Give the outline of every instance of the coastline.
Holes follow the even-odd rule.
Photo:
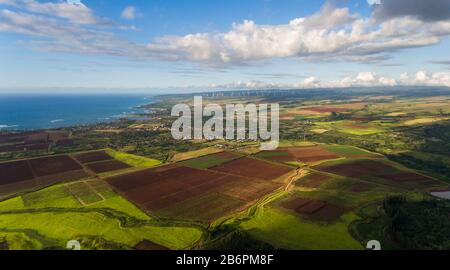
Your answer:
[[[122,119],[137,120],[144,120],[149,118],[149,106],[156,102],[156,96],[136,94],[120,95],[104,95],[100,94],[86,95],[47,95],[43,94],[37,95],[24,95],[0,95],[0,133],[7,133],[26,132],[53,129],[71,128],[79,126],[84,126],[113,123]]]

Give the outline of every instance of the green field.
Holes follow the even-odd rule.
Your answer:
[[[111,149],[107,149],[106,152],[114,158],[127,164],[134,167],[153,167],[161,164],[162,162],[158,160],[140,156],[135,155],[122,152],[115,151]]]
[[[376,156],[381,157],[381,156],[375,154],[355,147],[342,145],[324,145],[324,149],[325,148],[330,151],[335,153],[338,155],[343,156],[349,158],[357,156],[378,157]]]
[[[341,220],[332,224],[318,224],[303,220],[299,217],[276,208],[269,207],[263,209],[254,217],[248,221],[242,223],[241,228],[257,239],[270,243],[276,247],[286,249],[311,250],[334,249],[362,249],[361,244],[350,236],[347,228],[349,223],[359,218],[353,213],[344,215]]]
[[[211,154],[213,155],[209,155],[191,159],[186,160],[179,162],[179,164],[184,165],[190,167],[202,169],[207,169],[222,164],[231,160],[235,158],[226,158],[218,156]]]
[[[131,248],[139,242],[145,239],[172,249],[183,249],[192,245],[202,237],[202,231],[196,227],[172,226],[158,222],[149,217],[127,201],[98,183],[93,185],[104,189],[100,193],[107,199],[83,207],[77,199],[69,193],[64,185],[58,185],[8,200],[0,203],[0,236],[5,235],[9,239],[15,239],[11,248],[20,249],[63,248],[66,242],[72,239],[85,239],[89,242],[82,247],[89,248]],[[87,240],[101,237],[104,246],[96,246]]]

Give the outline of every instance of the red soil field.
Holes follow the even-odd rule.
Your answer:
[[[0,163],[0,194],[4,195],[35,188],[42,187],[57,183],[75,180],[88,176],[79,164],[67,156],[54,156],[28,160],[15,161],[6,163]]]
[[[353,185],[352,184],[350,191],[355,193],[364,192],[370,190],[372,187],[372,185],[365,183],[357,183]]]
[[[298,147],[288,148],[288,150],[291,154],[293,156],[298,160],[302,162],[309,163],[320,161],[322,160],[335,159],[341,157],[319,146],[312,146],[310,147]]]
[[[272,151],[262,151],[260,152],[255,155],[263,159],[272,160],[270,161],[284,162],[295,161],[295,159],[287,149],[279,148],[279,149]],[[270,155],[271,153],[275,155]]]
[[[166,207],[172,204],[190,197],[205,193],[213,188],[217,188],[221,185],[220,180],[224,175],[214,172],[186,167],[173,167],[167,170],[155,169],[150,169],[110,178],[107,180],[112,186],[126,197],[139,205],[146,210],[155,210]]]
[[[147,240],[145,240],[140,242],[133,247],[136,250],[169,250],[169,249],[165,247],[149,241]]]
[[[422,175],[406,172],[408,173],[402,173],[390,175],[385,175],[384,177],[387,179],[398,182],[417,182],[434,181],[434,180],[428,177]]]
[[[28,160],[30,165],[36,176],[44,176],[61,173],[69,171],[82,170],[81,166],[71,158],[68,156],[53,156],[51,157],[47,157],[35,159]]]
[[[327,204],[326,202],[318,200],[311,200],[309,203],[305,204],[300,207],[296,208],[295,210],[297,213],[310,215],[318,211],[322,208],[326,206]]]
[[[259,198],[274,191],[282,185],[280,184],[221,173],[213,171],[175,165],[168,165],[149,169],[109,178],[107,182],[118,192],[145,211],[157,212],[163,211],[164,216],[179,218],[197,219],[206,221],[242,207],[245,203]],[[199,206],[197,198],[203,198],[207,194],[218,194],[218,199],[215,203],[202,203]],[[235,203],[225,203],[220,198],[231,197]],[[178,213],[177,209],[178,205],[182,205],[187,212],[185,213]]]
[[[309,219],[321,221],[331,221],[336,219],[349,210],[346,208],[328,203],[329,202],[324,201],[302,198],[297,197],[282,203],[281,206],[287,209],[292,210],[301,215]]]
[[[61,139],[63,140],[58,140],[56,143],[57,146],[63,146],[61,147],[70,146],[74,145],[74,140],[70,139]]]
[[[97,152],[92,152],[75,155],[74,158],[79,161],[79,162],[84,164],[89,163],[101,161],[112,160],[113,158],[104,151],[95,151]]]
[[[107,161],[94,163],[86,164],[86,167],[96,173],[101,173],[106,172],[119,170],[128,168],[132,167],[127,164],[117,160],[109,160]]]
[[[265,180],[272,180],[282,176],[292,171],[293,169],[289,167],[281,165],[277,165],[262,161],[246,157],[244,157],[210,168],[212,170],[232,174],[250,178],[255,178]]]
[[[317,173],[313,173],[309,175],[308,175],[304,178],[297,181],[296,186],[300,186],[310,188],[316,188],[320,186],[332,178],[326,175]]]
[[[35,144],[24,145],[22,146],[26,151],[41,150],[47,150],[49,148],[50,144],[48,143],[37,143]]]
[[[251,179],[239,177],[231,176],[227,176],[221,180],[225,182],[222,186],[219,191],[222,194],[228,195],[245,201],[252,201],[260,198],[271,193],[282,186],[280,184],[267,181],[262,181]]]
[[[322,165],[316,166],[316,169],[327,172],[335,174],[340,175],[351,177],[375,175],[377,176],[382,175],[392,174],[400,171],[396,169],[396,168],[378,161],[370,160],[359,160],[354,162],[332,165]]]
[[[319,210],[308,216],[308,218],[313,219],[311,220],[326,221],[331,221],[335,220],[345,213],[348,212],[348,209],[343,207],[327,203],[324,207],[323,207]]]
[[[281,204],[284,208],[291,210],[294,210],[307,204],[311,202],[311,199],[296,197],[296,198],[285,201]]]
[[[26,160],[22,160],[24,161],[19,161],[4,163],[0,163],[0,185],[11,184],[17,182],[33,179],[35,177],[34,176],[28,163]]]

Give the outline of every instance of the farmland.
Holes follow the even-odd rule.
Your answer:
[[[9,237],[17,237],[30,246],[16,245],[16,249],[63,248],[69,239],[82,239],[84,246],[94,249],[115,249],[120,248],[131,249],[135,245],[144,240],[149,240],[165,247],[173,249],[182,248],[191,245],[201,237],[201,233],[198,229],[180,226],[167,227],[151,219],[134,206],[116,194],[106,185],[99,180],[92,180],[84,182],[74,183],[68,185],[60,184],[32,193],[1,202],[0,207],[0,228],[0,233]],[[94,192],[105,199],[91,200],[89,205],[82,204],[79,198],[89,199]],[[96,242],[101,244],[94,246]]]
[[[238,103],[275,101],[280,104],[280,147],[272,151],[260,151],[260,141],[193,140],[174,141],[167,129],[149,130],[144,127],[168,127],[173,119],[167,114],[172,102],[189,102],[191,97],[164,97],[164,102],[150,105],[159,109],[155,117],[143,123],[129,121],[66,129],[50,137],[51,132],[32,132],[24,134],[1,134],[0,190],[6,195],[0,202],[0,248],[23,249],[63,248],[69,237],[80,239],[86,249],[214,249],[256,247],[290,249],[363,249],[369,239],[380,239],[385,249],[409,248],[401,243],[392,242],[384,228],[391,226],[384,206],[389,198],[406,197],[405,202],[394,205],[403,211],[422,211],[433,220],[440,220],[435,216],[448,206],[432,201],[450,190],[449,124],[450,100],[447,95],[441,96],[355,94],[351,96],[334,93],[324,96],[314,93],[307,96],[262,96],[204,97],[206,103],[234,102]],[[416,248],[419,244],[399,227],[395,232]],[[437,224],[432,230],[437,237],[442,231]],[[423,224],[428,224],[417,215],[412,215]],[[443,209],[429,210],[433,204]],[[31,149],[20,149],[27,144]],[[423,246],[437,248],[436,244]],[[109,130],[121,132],[100,132]]]
[[[205,167],[213,166],[210,171],[203,168],[198,168],[194,166],[204,159],[195,158],[189,162],[184,161],[174,165],[169,165],[145,170],[110,178],[107,180],[114,188],[118,192],[150,214],[178,219],[208,222],[242,209],[251,202],[280,188],[281,184],[272,181],[294,170],[283,165],[276,165],[261,161],[248,158],[241,158],[236,154],[228,152],[208,155],[207,160],[212,160],[213,164],[207,162]],[[249,162],[257,165],[259,171],[266,170],[264,177],[254,174],[253,166],[248,166]],[[243,162],[238,169],[229,171],[229,167],[236,167],[236,162]],[[212,166],[220,162],[225,163],[222,165]]]

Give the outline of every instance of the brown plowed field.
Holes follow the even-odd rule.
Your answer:
[[[293,157],[287,149],[285,149],[279,148],[279,149],[271,151],[262,151],[256,154],[257,157],[273,161],[282,162],[286,162],[293,161],[297,160]]]
[[[319,161],[339,158],[340,156],[336,155],[336,154],[331,152],[320,146],[313,146],[309,147],[298,147],[288,148],[288,150],[295,159],[306,163],[311,163]]]
[[[28,163],[26,160],[22,160],[24,161],[19,161],[3,163],[0,163],[0,185],[4,185],[32,179],[34,176]]]
[[[219,193],[227,195],[246,201],[252,201],[262,197],[271,193],[275,190],[281,187],[281,184],[266,181],[262,181],[251,179],[236,177],[232,176],[228,176],[222,179],[224,183],[220,189]]]
[[[133,247],[136,250],[169,250],[169,249],[165,247],[149,241],[147,240],[145,240],[140,242]]]
[[[47,157],[29,160],[29,163],[36,176],[44,176],[61,173],[69,171],[80,170],[83,168],[69,156],[53,156],[51,157]]]
[[[345,163],[327,166],[328,165],[320,165],[316,167],[316,169],[327,172],[350,177],[356,177],[373,176],[393,183],[402,184],[402,183],[409,184],[416,184],[425,187],[429,187],[440,184],[440,182],[428,177],[411,172],[405,172],[392,166],[379,161],[371,160],[358,160],[357,162]]]
[[[0,163],[0,194],[5,195],[28,189],[42,187],[57,183],[75,180],[88,176],[80,165],[68,156],[53,156],[27,160],[15,161],[4,163]]]
[[[308,175],[304,178],[301,179],[296,182],[296,186],[300,186],[310,188],[316,188],[320,186],[332,178],[328,176],[323,174],[315,173],[311,173],[313,174]]]
[[[324,171],[335,174],[340,175],[351,177],[363,176],[374,175],[386,175],[395,173],[400,171],[399,170],[387,164],[380,162],[372,160],[358,160],[358,161],[333,165],[320,165],[316,167],[319,170]]]
[[[113,158],[104,151],[95,151],[97,152],[92,152],[80,154],[75,155],[74,158],[79,161],[79,162],[84,164],[89,163],[97,162],[101,161],[112,160]]]
[[[96,173],[101,173],[113,171],[129,168],[132,167],[127,164],[117,160],[108,160],[108,161],[86,164],[85,166],[91,170]]]
[[[168,165],[149,169],[109,178],[107,182],[117,191],[144,210],[174,218],[182,218],[208,221],[235,210],[252,201],[272,192],[282,185],[271,182],[246,178],[203,169],[199,169],[175,165]],[[207,197],[214,201],[205,201]],[[229,203],[224,199],[229,198]]]
[[[210,168],[212,170],[227,173],[250,178],[255,178],[265,180],[272,180],[282,176],[292,171],[293,169],[287,166],[277,165],[262,161],[246,157],[243,157],[238,159],[225,163],[221,165]]]
[[[331,204],[325,201],[316,200],[312,199],[300,198],[298,197],[284,202],[280,205],[287,209],[292,210],[304,217],[314,220],[323,221],[331,221],[336,219],[340,217],[344,213],[349,212],[347,208]]]
[[[357,183],[353,185],[352,184],[350,191],[351,189],[351,192],[359,193],[360,192],[364,192],[369,190],[372,189],[372,185],[365,183]]]

